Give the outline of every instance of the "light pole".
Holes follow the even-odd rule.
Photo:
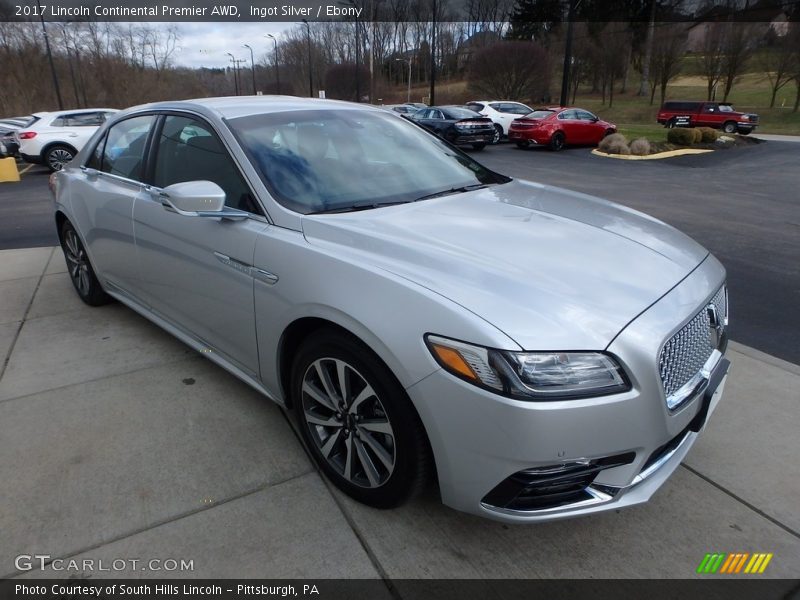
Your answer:
[[[410,103],[411,81],[412,60],[410,58],[408,59],[400,58],[396,58],[395,61],[400,62],[406,62],[408,65],[408,76],[407,99],[407,103]]]
[[[308,61],[309,79],[309,97],[313,97],[313,86],[312,65],[311,44],[311,40],[310,25],[306,19],[302,19],[302,21],[305,25],[307,30]]]
[[[252,47],[248,44],[244,44],[243,47],[249,49],[251,57],[251,67],[252,85],[253,95],[256,95],[256,85],[255,74],[254,55]]]
[[[38,13],[40,17],[46,48],[46,52],[48,57],[54,87],[58,102],[59,110],[63,110],[63,103],[58,80],[53,59],[52,53],[46,28],[44,18],[44,14],[39,0],[37,0]]]
[[[277,92],[279,95],[281,91],[280,88],[279,60],[278,53],[278,45],[277,40],[273,34],[267,34],[264,36],[272,39],[274,44],[274,49],[275,71],[277,88]]]
[[[231,63],[232,61],[234,72],[234,77],[235,95],[239,96],[238,68],[238,61],[232,53],[226,53],[230,58]]]
[[[432,0],[432,30],[430,50],[430,66],[431,72],[430,81],[429,106],[435,106],[435,87],[436,65],[436,38],[437,16],[437,4],[436,0]]]

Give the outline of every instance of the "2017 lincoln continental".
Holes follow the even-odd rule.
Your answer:
[[[444,503],[457,509],[510,522],[528,522],[588,514],[644,502],[663,484],[689,450],[721,396],[730,363],[724,358],[728,305],[724,268],[709,252],[677,230],[641,213],[589,196],[503,176],[399,116],[379,109],[332,101],[277,97],[250,97],[159,103],[133,108],[115,115],[53,180],[57,226],[72,281],[80,297],[91,306],[117,299],[151,320],[292,412],[312,456],[330,480],[350,496],[376,507],[394,507],[435,479]]]

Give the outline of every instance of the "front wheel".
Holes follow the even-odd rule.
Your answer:
[[[54,172],[62,170],[67,164],[73,160],[75,153],[73,149],[65,145],[54,145],[47,150],[44,156],[44,162],[50,171]]]
[[[99,306],[112,301],[111,297],[102,289],[83,245],[75,229],[69,221],[64,221],[61,232],[61,245],[66,261],[68,273],[78,295],[85,303],[91,306]]]
[[[729,121],[724,124],[722,129],[724,133],[731,134],[733,134],[737,132],[737,126],[735,122],[731,121]]]
[[[291,394],[295,416],[303,438],[315,461],[334,485],[356,500],[377,508],[390,508],[401,504],[424,487],[431,469],[430,453],[424,429],[406,393],[387,368],[372,352],[355,339],[339,332],[325,330],[312,335],[301,345],[293,362],[291,378]]]
[[[552,151],[559,151],[564,148],[565,142],[565,135],[561,132],[555,132],[551,138],[549,146]]]

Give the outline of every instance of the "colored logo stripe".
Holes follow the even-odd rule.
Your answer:
[[[707,553],[695,571],[699,574],[737,574],[741,573],[750,574],[759,574],[764,572],[767,566],[773,557],[773,553],[755,553],[751,555],[750,553]]]

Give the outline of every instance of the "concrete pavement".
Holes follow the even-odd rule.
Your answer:
[[[398,578],[691,577],[706,552],[773,552],[765,577],[796,577],[800,563],[800,517],[796,508],[800,465],[800,367],[733,343],[729,353],[734,367],[722,402],[683,466],[648,505],[595,517],[527,527],[512,527],[458,513],[441,505],[434,491],[398,509],[384,512],[359,505],[331,489],[313,467],[279,408],[120,304],[93,309],[81,303],[70,286],[60,249],[0,250],[0,482],[0,576],[41,577],[38,571],[24,573],[15,569],[14,558],[21,554],[50,554],[53,558],[193,560],[194,570],[180,575],[199,577],[321,578],[326,577]],[[101,576],[177,576],[174,572],[144,571],[131,567]],[[49,570],[47,576],[91,575]]]

